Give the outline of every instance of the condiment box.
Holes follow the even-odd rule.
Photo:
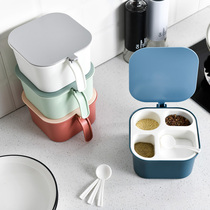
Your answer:
[[[63,117],[79,107],[80,109],[80,113],[83,118],[87,118],[89,115],[89,110],[88,101],[92,98],[93,94],[93,77],[95,69],[92,63],[91,68],[86,75],[87,86],[84,92],[80,92],[76,91],[76,83],[75,81],[61,89],[53,93],[49,93],[41,91],[19,70],[18,66],[16,66],[15,71],[16,75],[20,80],[22,84],[26,97],[46,118],[54,119],[58,119]]]
[[[89,31],[88,31],[68,15],[60,13],[51,13],[31,21],[16,28],[9,34],[8,41],[9,45],[13,50],[21,72],[39,89],[45,92],[54,92],[77,80],[77,89],[82,92],[86,87],[84,74],[85,75],[89,72],[91,64],[90,59],[90,45],[92,37]]]
[[[191,146],[198,149],[200,148],[200,144],[197,120],[193,113],[186,109],[177,107],[167,107],[166,102],[177,102],[185,100],[192,96],[196,88],[198,68],[199,61],[195,52],[187,48],[146,48],[136,51],[131,57],[129,63],[129,89],[132,96],[136,99],[143,102],[158,102],[157,107],[140,108],[131,115],[129,123],[129,144],[133,159],[133,163],[134,169],[137,175],[144,178],[182,178],[186,177],[191,173],[197,153],[185,148],[174,147],[169,149],[164,147],[161,143],[161,138],[166,135],[170,135],[176,140],[176,144],[180,146]],[[154,156],[150,157],[140,155],[135,149],[135,144],[140,142],[153,144],[154,148]],[[180,115],[189,120],[190,125],[186,126],[171,126],[165,123],[166,117],[170,115]],[[136,124],[141,119],[151,119],[156,121],[159,125],[158,127],[152,130],[144,130],[137,127]]]
[[[69,139],[81,131],[83,131],[84,135],[85,141],[89,141],[91,140],[93,135],[92,133],[92,129],[91,124],[95,121],[96,115],[95,107],[97,96],[95,89],[93,91],[93,95],[89,102],[90,114],[88,118],[84,119],[80,117],[80,110],[79,108],[73,111],[64,117],[63,118],[52,120],[54,119],[49,119],[43,116],[41,112],[26,98],[24,92],[22,94],[22,99],[29,109],[33,122],[52,140],[57,142],[61,142],[65,141]]]

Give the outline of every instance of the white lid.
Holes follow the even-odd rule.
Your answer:
[[[62,60],[67,58],[67,57],[71,59],[75,58],[75,53],[81,50],[90,44],[92,37],[89,31],[87,30],[68,15],[60,13],[51,13],[36,19],[25,24],[13,30],[9,35],[8,42],[12,49],[16,51],[27,60],[30,64],[37,66],[50,66],[55,64]]]

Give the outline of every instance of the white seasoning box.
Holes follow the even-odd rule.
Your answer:
[[[11,32],[8,39],[8,43],[13,50],[21,72],[40,90],[46,92],[54,92],[75,81],[77,84],[77,88],[81,93],[86,87],[85,75],[91,70],[90,51],[90,45],[92,37],[89,31],[87,30],[68,15],[60,13],[52,13],[43,16],[18,27]]]

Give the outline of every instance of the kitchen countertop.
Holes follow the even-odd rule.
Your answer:
[[[210,114],[197,104],[193,100],[189,99],[183,102],[175,103],[168,103],[168,106],[181,107],[185,108],[194,113],[197,118],[199,130],[202,152],[196,157],[192,173],[187,177],[183,179],[144,179],[136,175],[133,169],[132,155],[129,149],[129,117],[136,110],[142,107],[157,106],[153,103],[145,103],[137,101],[130,95],[128,85],[128,64],[123,61],[122,54],[97,67],[94,77],[94,86],[98,93],[98,99],[96,103],[96,120],[92,126],[94,137],[89,143],[83,142],[83,133],[81,132],[66,142],[58,143],[49,140],[45,134],[32,122],[29,112],[25,106],[6,116],[0,120],[0,147],[1,155],[12,154],[20,154],[30,156],[41,161],[49,167],[55,176],[58,184],[59,195],[58,210],[81,209],[101,209],[95,205],[89,205],[84,201],[80,200],[79,196],[88,185],[94,181],[96,177],[95,172],[96,167],[101,163],[105,163],[110,165],[113,171],[112,177],[105,184],[104,206],[103,209],[171,209],[209,209],[210,205],[210,157],[209,153],[210,149],[210,143],[209,139],[210,133]],[[169,46],[190,46],[204,38],[208,23],[210,22],[210,7],[208,7],[198,13],[169,28],[168,33],[168,42]]]

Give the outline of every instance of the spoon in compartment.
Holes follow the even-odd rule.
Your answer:
[[[201,152],[200,151],[200,149],[190,146],[184,145],[177,145],[176,142],[175,138],[173,136],[169,135],[163,135],[160,139],[161,146],[165,148],[166,149],[178,148],[191,150],[197,153]]]

